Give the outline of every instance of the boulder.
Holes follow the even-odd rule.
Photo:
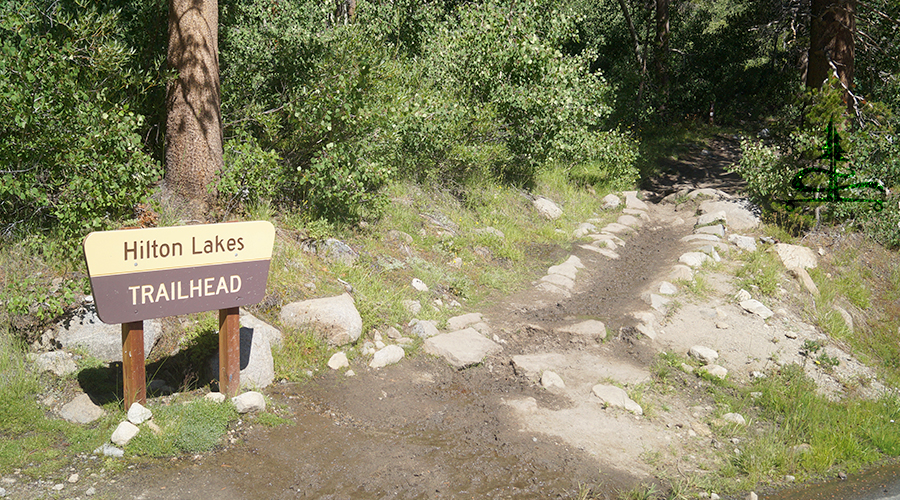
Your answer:
[[[107,363],[122,361],[122,328],[120,324],[107,324],[102,322],[97,315],[95,305],[87,304],[79,308],[72,316],[56,324],[55,339],[64,348],[68,350],[79,348],[89,355]],[[162,333],[161,321],[157,319],[143,321],[144,327],[143,336],[145,357],[148,356]]]
[[[721,220],[725,220],[730,230],[736,230],[740,231],[754,228],[758,226],[760,222],[758,215],[760,212],[759,208],[754,205],[746,199],[731,199],[727,200],[708,200],[700,204],[699,209],[700,213],[705,214],[717,214],[724,211],[725,217]]]
[[[426,353],[445,358],[451,365],[458,369],[481,363],[486,356],[500,352],[503,348],[498,344],[487,338],[472,328],[466,329],[429,338],[424,343],[424,349]]]
[[[699,373],[704,374],[723,380],[727,377],[728,372],[726,368],[716,364],[709,364],[711,365],[706,365],[700,368]]]
[[[550,274],[541,278],[541,281],[546,282],[558,287],[568,290],[572,290],[575,284],[573,280],[561,275],[555,274]]]
[[[545,218],[549,220],[556,220],[562,215],[563,211],[555,202],[543,197],[537,197],[533,202],[534,208]]]
[[[719,356],[718,352],[708,347],[697,345],[699,346],[693,346],[689,349],[688,354],[692,358],[696,359],[706,365],[712,364],[716,362]]]
[[[247,389],[257,389],[266,387],[274,381],[275,374],[274,369],[274,362],[268,337],[249,328],[241,327],[239,334],[239,353],[240,387]],[[219,353],[218,348],[208,361],[209,375],[212,380],[219,380]]]
[[[671,283],[667,281],[662,281],[659,286],[659,293],[665,295],[675,295],[678,291],[677,287]]]
[[[574,264],[568,263],[562,263],[564,264],[552,266],[548,269],[547,274],[552,275],[554,274],[563,276],[571,280],[575,280],[578,270],[578,269]]]
[[[625,195],[626,200],[625,202],[626,208],[633,209],[644,210],[648,210],[648,205],[637,197],[637,191],[626,191],[622,193]]]
[[[619,197],[613,194],[608,194],[602,199],[603,203],[603,209],[610,209],[618,207],[622,203]]]
[[[764,320],[771,317],[775,314],[762,303],[754,299],[750,299],[739,302],[740,306],[749,312],[755,314],[759,316]]]
[[[697,268],[701,266],[706,261],[711,258],[706,254],[701,252],[688,252],[683,254],[679,258],[679,262],[680,262],[692,268]]]
[[[807,247],[780,243],[774,244],[774,250],[788,270],[799,268],[809,269],[817,267],[817,257],[815,252],[811,249]]]
[[[280,315],[282,323],[290,327],[299,328],[307,326],[312,326],[325,334],[325,338],[329,345],[337,347],[348,344],[355,341],[360,337],[362,329],[362,319],[354,304],[353,298],[347,293],[339,296],[301,301],[288,304],[283,307]]]
[[[734,244],[742,250],[752,252],[756,251],[757,247],[755,239],[751,237],[740,235],[732,234],[728,236],[728,241]]]
[[[556,373],[550,370],[543,372],[541,379],[541,383],[542,387],[547,388],[558,388],[563,389],[565,388],[565,384],[561,377]]]
[[[139,425],[144,422],[152,418],[152,412],[147,408],[138,402],[133,402],[127,412],[127,417],[128,421],[135,425]]]
[[[720,224],[714,224],[716,225],[705,226],[695,229],[695,233],[702,234],[708,234],[715,235],[719,237],[724,237],[725,231],[724,226]]]
[[[344,352],[338,352],[332,355],[327,364],[328,367],[334,370],[336,370],[349,367],[349,362],[347,357]]]
[[[81,394],[70,402],[63,406],[59,411],[60,415],[63,419],[73,423],[88,424],[100,418],[105,415],[105,411],[94,403],[87,394]]]
[[[628,397],[627,393],[624,389],[611,385],[598,384],[592,387],[592,393],[604,403],[604,405],[622,408],[637,415],[643,415],[641,406]]]
[[[409,324],[411,333],[416,336],[425,339],[439,335],[440,333],[434,320],[424,320],[412,319]]]
[[[377,369],[393,364],[395,364],[402,360],[405,354],[403,348],[397,345],[389,345],[377,351],[369,364],[369,367]]]
[[[420,312],[422,307],[420,302],[417,300],[411,300],[407,299],[402,301],[403,306],[411,315],[415,315]]]
[[[111,437],[111,441],[115,444],[122,447],[126,446],[131,439],[137,435],[140,429],[135,425],[127,421],[123,421],[116,428]]]
[[[592,233],[596,233],[597,229],[594,224],[585,222],[578,225],[573,233],[573,237],[580,238]]]
[[[723,209],[718,211],[712,212],[702,214],[698,219],[696,225],[699,226],[704,226],[709,224],[713,224],[720,221],[727,224],[727,214]]]
[[[324,259],[334,262],[340,262],[349,265],[353,264],[359,259],[359,254],[345,243],[339,240],[333,238],[329,238],[323,241],[308,240],[302,244],[303,250],[309,253],[313,253]]]
[[[452,317],[447,320],[447,327],[449,331],[455,331],[463,329],[469,326],[482,321],[483,319],[481,313],[471,313]]]
[[[741,425],[746,425],[746,419],[741,415],[737,413],[727,413],[722,416],[723,421],[730,423]]]
[[[268,339],[270,345],[280,347],[283,341],[283,334],[280,330],[269,324],[257,318],[241,308],[240,313],[240,323],[242,328],[247,328],[254,334],[260,334],[264,336]]]
[[[64,351],[52,351],[50,352],[42,353],[37,356],[35,360],[35,367],[38,372],[48,371],[59,377],[64,377],[78,370],[72,355]]]

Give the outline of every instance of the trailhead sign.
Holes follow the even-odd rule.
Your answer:
[[[93,232],[85,238],[83,246],[98,316],[107,324],[127,323],[162,317],[238,307],[258,303],[264,298],[275,233],[274,225],[263,221]]]

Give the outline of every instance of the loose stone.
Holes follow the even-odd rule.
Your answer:
[[[707,365],[715,363],[719,356],[718,352],[708,347],[696,345],[690,348],[688,352],[689,356]]]
[[[760,302],[754,299],[749,300],[745,300],[740,302],[740,306],[747,311],[760,316],[763,320],[770,318],[775,314],[773,312]]]
[[[112,434],[111,441],[115,444],[121,446],[125,446],[132,438],[138,434],[139,428],[133,424],[127,421],[120,423]]]
[[[152,412],[136,401],[130,407],[127,413],[128,421],[133,424],[138,425],[152,418]]]
[[[344,352],[338,352],[332,355],[327,364],[327,366],[333,370],[337,370],[343,368],[349,367],[349,362],[347,357]]]
[[[265,399],[261,393],[254,391],[249,391],[232,398],[232,402],[235,406],[236,411],[241,414],[265,410],[266,406]]]
[[[395,345],[390,345],[376,352],[372,360],[369,364],[369,367],[374,368],[381,368],[398,362],[403,359],[405,352],[402,347]]]
[[[541,383],[542,387],[546,388],[550,388],[554,387],[564,389],[565,387],[565,383],[559,375],[552,371],[545,371],[541,377]]]

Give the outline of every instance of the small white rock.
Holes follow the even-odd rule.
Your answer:
[[[111,437],[111,441],[118,446],[125,446],[132,438],[138,434],[139,428],[130,422],[124,421],[119,424]]]
[[[138,425],[152,418],[152,412],[138,402],[133,402],[127,413],[127,420],[133,424]]]
[[[226,398],[225,394],[218,392],[210,392],[204,396],[204,398],[211,401],[216,403],[220,403],[225,402]]]
[[[381,368],[399,362],[405,355],[403,348],[397,345],[390,345],[374,353],[373,358],[369,364],[369,367],[374,368]]]
[[[75,473],[74,473],[70,475],[67,480],[70,483],[77,483],[79,480],[79,474]]]
[[[418,291],[422,292],[426,292],[429,291],[429,287],[421,280],[415,277],[412,281],[412,287]]]
[[[338,352],[332,355],[327,364],[327,366],[333,370],[337,370],[343,368],[349,367],[349,362],[347,357],[344,352]]]
[[[557,373],[547,370],[549,371],[544,371],[541,377],[541,383],[542,387],[547,388],[555,387],[560,388],[565,388],[565,384],[561,377]]]
[[[239,414],[243,414],[258,411],[263,411],[266,407],[265,398],[261,393],[254,391],[248,391],[231,399],[234,405],[236,410]]]
[[[746,425],[746,421],[744,417],[737,413],[725,413],[722,418],[727,422],[736,424],[741,425]]]

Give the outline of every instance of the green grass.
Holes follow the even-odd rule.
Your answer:
[[[738,288],[745,289],[754,295],[759,293],[769,297],[774,297],[778,290],[783,274],[783,267],[775,255],[770,252],[765,248],[761,248],[756,251],[743,253],[739,257],[743,264],[736,272]]]
[[[708,297],[712,291],[712,288],[704,275],[699,273],[694,275],[693,280],[676,280],[675,284],[679,285],[682,289],[694,298],[701,299]]]
[[[731,411],[758,412],[757,419],[763,423],[762,431],[752,432],[750,426],[746,429],[733,429],[726,437],[736,436],[741,438],[741,455],[727,454],[727,462],[722,472],[725,477],[731,477],[737,486],[744,485],[751,487],[759,482],[776,480],[787,473],[802,479],[821,475],[836,467],[849,471],[854,471],[890,456],[900,456],[900,436],[893,421],[900,419],[900,409],[896,395],[873,401],[850,397],[835,402],[817,394],[815,383],[804,374],[802,368],[796,365],[789,365],[767,378],[759,379],[746,391],[739,391],[740,396],[726,395],[718,404],[728,404]],[[752,402],[744,397],[751,391],[761,393],[760,397]],[[801,451],[807,444],[810,449]]]
[[[238,419],[238,415],[231,402],[217,403],[204,399],[198,399],[193,401],[177,402],[167,405],[150,405],[149,409],[153,412],[153,422],[160,427],[160,433],[156,434],[145,427],[126,446],[126,452],[131,455],[157,457],[171,456],[186,453],[198,453],[211,451],[219,444],[230,423]]]
[[[281,347],[274,347],[272,352],[274,360],[276,378],[284,379],[290,381],[301,381],[310,379],[310,374],[322,369],[326,364],[330,356],[329,349],[321,335],[310,329],[302,329],[300,330],[285,330],[285,335]]]
[[[70,460],[69,456],[81,453],[89,453],[107,439],[112,431],[114,416],[110,415],[91,425],[85,426],[70,423],[57,418],[47,416],[45,409],[38,404],[36,396],[45,383],[39,376],[31,371],[21,347],[4,331],[0,331],[0,475],[8,474],[14,469],[21,469],[24,474],[36,478],[58,473]]]

